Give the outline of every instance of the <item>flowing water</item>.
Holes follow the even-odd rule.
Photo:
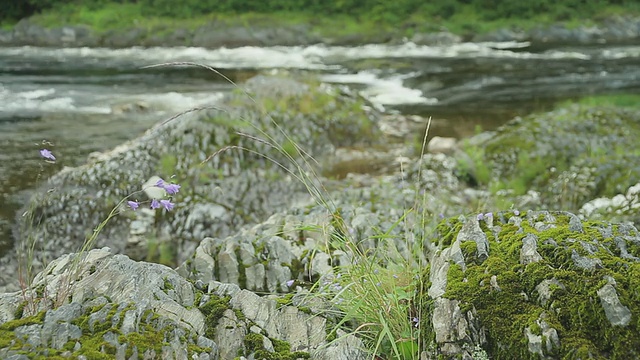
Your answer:
[[[356,47],[332,47],[324,46],[221,49],[211,50],[196,48],[63,49],[26,47],[0,49],[0,251],[10,243],[9,230],[30,189],[63,166],[76,166],[83,163],[91,152],[107,150],[140,134],[155,123],[192,107],[213,104],[233,86],[220,77],[202,69],[187,67],[142,68],[147,65],[179,61],[197,62],[214,67],[238,83],[260,72],[283,71],[302,71],[317,73],[324,82],[350,85],[382,109],[438,119],[431,135],[462,137],[473,134],[478,125],[485,130],[497,127],[515,116],[550,108],[557,101],[595,94],[640,93],[640,46],[608,46],[535,49],[524,43],[468,43],[438,47],[407,44],[398,45],[367,45]],[[59,158],[56,164],[44,163],[37,150],[47,147]]]

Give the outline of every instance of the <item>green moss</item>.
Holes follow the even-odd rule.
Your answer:
[[[291,352],[291,348],[288,342],[276,339],[269,339],[273,345],[274,351],[272,352],[268,351],[264,348],[263,335],[254,333],[251,333],[246,335],[244,339],[245,350],[245,355],[253,354],[255,359],[272,360],[294,360],[303,358],[306,359],[310,358],[310,354],[307,352],[296,351],[298,352]]]
[[[173,285],[168,279],[166,276],[163,280],[164,280],[164,287],[163,287],[165,291],[172,290],[174,290],[175,289]]]
[[[264,349],[263,340],[263,335],[254,333],[251,333],[246,335],[243,342],[247,353],[250,354],[256,351]]]
[[[295,295],[294,293],[288,293],[283,296],[276,298],[277,308],[280,308],[286,306],[292,305],[292,300]]]
[[[25,306],[27,306],[27,301],[22,301],[17,307],[14,313],[14,319],[20,319],[23,317],[24,311]]]
[[[243,289],[247,288],[246,268],[249,267],[242,262],[241,250],[239,246],[235,247],[234,251],[237,259],[238,259],[238,286]],[[249,290],[253,290],[255,289],[251,289]]]
[[[623,192],[636,183],[640,175],[640,150],[631,139],[640,136],[640,111],[636,108],[625,108],[595,105],[572,105],[550,112],[531,115],[523,119],[517,119],[499,128],[493,136],[477,147],[462,147],[466,154],[458,168],[463,178],[474,166],[478,169],[485,167],[491,169],[489,182],[477,180],[481,184],[487,184],[495,194],[500,190],[512,190],[511,196],[524,194],[530,190],[538,191],[545,209],[575,211],[587,201],[600,197],[610,197]]]
[[[461,300],[460,306],[463,312],[475,308],[488,334],[487,350],[492,359],[537,359],[538,355],[529,353],[523,331],[528,327],[535,335],[543,332],[537,320],[542,319],[558,332],[562,345],[558,352],[560,358],[577,359],[588,352],[595,358],[627,359],[637,357],[640,353],[640,324],[636,319],[624,327],[612,326],[607,319],[597,294],[598,290],[607,283],[606,277],[613,277],[617,283],[615,287],[621,302],[630,309],[635,319],[640,313],[640,264],[614,255],[617,247],[611,238],[604,238],[599,230],[606,224],[594,222],[583,223],[583,232],[568,231],[569,217],[562,213],[551,213],[556,219],[555,226],[543,231],[536,231],[529,221],[522,221],[521,228],[512,224],[496,222],[501,228],[498,241],[489,236],[490,257],[481,263],[475,260],[475,242],[463,242],[461,246],[467,265],[466,272],[452,262],[449,268],[445,298]],[[524,265],[520,264],[519,259],[522,240],[527,234],[534,234],[538,240],[537,250],[542,257],[540,261]],[[574,251],[582,256],[601,259],[603,266],[585,270],[577,266],[571,256]],[[537,284],[553,278],[563,286],[550,284],[550,297],[544,306],[538,302]],[[452,239],[459,231],[459,225],[450,221],[448,232],[442,222],[439,230]],[[492,276],[496,277],[500,290],[494,289],[489,282]],[[530,219],[541,222],[546,216],[541,214]],[[638,248],[638,244],[627,241],[628,249]],[[592,244],[591,250],[596,249],[593,255],[582,244]]]
[[[463,224],[459,219],[453,218],[442,220],[436,227],[436,231],[438,235],[439,245],[444,247],[449,246],[452,244],[456,237]]]
[[[42,311],[37,314],[29,317],[15,319],[4,323],[0,326],[0,330],[12,331],[21,326],[36,324],[42,324],[46,315],[46,311]]]
[[[211,339],[215,337],[215,328],[218,324],[223,315],[224,311],[230,308],[229,303],[231,297],[219,297],[212,294],[210,298],[206,303],[199,307],[200,311],[202,312],[205,317],[205,325],[206,323],[205,336]]]
[[[172,154],[164,154],[160,160],[160,165],[161,174],[166,178],[168,178],[175,174],[176,169],[178,161],[176,156]]]

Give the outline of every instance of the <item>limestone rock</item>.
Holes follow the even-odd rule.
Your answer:
[[[576,215],[565,212],[530,211],[525,213],[508,211],[494,214],[492,225],[479,221],[473,216],[442,220],[439,228],[439,248],[427,269],[432,285],[428,293],[434,307],[425,310],[432,317],[431,330],[434,334],[436,349],[429,356],[440,354],[453,357],[471,358],[473,349],[480,345],[493,358],[545,359],[603,357],[636,358],[640,356],[640,325],[632,319],[640,314],[640,299],[637,292],[640,269],[640,232],[633,226],[594,222],[576,222]],[[464,229],[475,228],[477,223],[489,242],[486,255],[472,242],[459,242]],[[474,316],[468,316],[464,310],[474,310]],[[469,336],[475,332],[483,336]]]
[[[22,353],[47,357],[60,354],[65,349],[67,356],[78,358],[108,357],[118,359],[140,358],[145,359],[210,359],[233,360],[240,354],[251,358],[256,351],[266,351],[278,356],[298,356],[314,359],[328,359],[326,354],[337,360],[365,359],[361,341],[352,335],[342,334],[340,341],[327,343],[328,321],[321,316],[304,312],[293,306],[278,306],[275,300],[264,298],[234,285],[211,281],[204,293],[172,270],[162,265],[134,261],[122,255],[115,255],[107,247],[82,254],[68,254],[54,261],[36,278],[32,287],[24,292],[0,294],[0,333],[3,341],[0,346],[0,357],[19,359]],[[252,340],[257,337],[261,340],[259,344]],[[279,342],[278,348],[273,346],[273,342]]]

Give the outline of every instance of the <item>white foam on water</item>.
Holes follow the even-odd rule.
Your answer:
[[[83,113],[106,114],[110,113],[110,109],[105,106],[101,106],[85,104],[81,105],[77,105],[77,99],[69,94],[59,94],[55,88],[29,90],[23,91],[12,91],[6,86],[0,83],[0,112],[11,113],[18,113],[22,112],[31,113],[62,112],[77,113]]]
[[[438,100],[425,95],[422,90],[412,89],[405,85],[407,79],[416,74],[383,76],[373,71],[364,71],[354,74],[334,74],[345,70],[344,61],[364,59],[399,58],[468,58],[565,59],[588,60],[594,57],[616,59],[640,56],[640,46],[621,46],[594,51],[588,48],[555,49],[540,53],[527,52],[530,42],[500,42],[462,43],[444,46],[429,46],[406,42],[399,44],[370,44],[350,47],[318,45],[302,46],[249,47],[209,49],[197,47],[151,48],[136,47],[120,49],[94,48],[60,48],[16,47],[0,48],[0,55],[21,59],[28,57],[44,60],[51,60],[63,63],[80,61],[98,66],[102,63],[131,68],[170,62],[190,62],[199,63],[221,69],[301,69],[331,71],[335,73],[321,75],[322,80],[331,83],[360,85],[365,88],[361,90],[362,95],[378,105],[420,104],[435,104]],[[90,94],[93,100],[54,89],[30,89],[7,94],[7,90],[0,88],[0,111],[19,110],[57,111],[62,110],[95,113],[109,113],[113,105],[143,101],[158,109],[182,111],[194,107],[206,105],[219,99],[220,93],[206,94],[204,89],[195,92],[136,94]]]
[[[17,97],[21,97],[27,99],[36,99],[54,94],[55,93],[55,89],[51,88],[49,89],[42,89],[34,90],[30,91],[20,92],[16,94]]]
[[[171,48],[157,47],[148,48],[136,47],[120,49],[94,48],[56,48],[22,47],[0,48],[0,54],[7,56],[33,56],[52,59],[62,62],[77,61],[81,59],[92,62],[107,60],[115,62],[128,62],[140,66],[173,62],[194,62],[218,68],[230,68],[239,69],[248,68],[263,69],[278,68],[323,70],[336,68],[335,63],[340,61],[362,59],[415,57],[436,58],[470,57],[517,58],[554,59],[563,58],[589,59],[591,55],[578,51],[563,51],[557,50],[541,53],[532,53],[521,50],[531,45],[527,42],[498,42],[462,43],[443,46],[418,45],[410,41],[400,44],[370,44],[352,47],[319,45],[303,46],[246,47],[210,49],[198,47],[175,47]]]
[[[498,58],[549,59],[568,58],[587,59],[591,57],[587,54],[575,51],[556,51],[541,53],[534,53],[523,51],[513,51],[509,49],[520,49],[528,47],[529,43],[508,42],[502,43],[495,42],[473,43],[462,43],[444,46],[434,46],[420,45],[410,42],[396,45],[374,44],[352,47],[333,46],[329,47],[321,45],[312,46],[305,48],[304,52],[326,61],[342,61],[360,59],[399,58],[460,58],[479,57]]]
[[[375,104],[384,106],[394,105],[417,104],[434,104],[439,101],[434,98],[427,98],[420,90],[408,88],[403,85],[403,81],[418,74],[412,73],[400,75],[396,75],[388,78],[380,78],[374,73],[370,71],[362,71],[355,74],[327,74],[320,77],[322,81],[330,83],[343,84],[351,84],[364,85],[365,89],[361,90],[360,94]]]
[[[249,47],[209,49],[197,47],[178,47],[168,48],[160,47],[146,48],[136,47],[120,49],[94,48],[68,48],[54,49],[34,47],[25,47],[0,49],[0,54],[11,56],[34,56],[53,59],[62,62],[69,62],[81,59],[90,59],[94,62],[102,60],[109,60],[115,62],[129,62],[139,66],[145,66],[173,62],[193,62],[217,68],[231,68],[238,69],[249,68],[262,69],[277,68],[300,69],[327,69],[328,67],[304,55],[302,47]]]
[[[199,107],[203,107],[216,104],[225,94],[222,92],[210,92],[188,93],[169,92],[165,93],[151,93],[145,94],[135,97],[135,99],[130,98],[128,103],[132,103],[141,102],[147,104],[153,109],[168,111],[184,111]]]
[[[640,58],[640,46],[625,46],[623,47],[615,47],[611,48],[603,49],[601,54],[603,58],[609,59],[613,59],[636,58]]]

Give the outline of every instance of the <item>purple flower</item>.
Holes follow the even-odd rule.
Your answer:
[[[160,204],[168,211],[172,210],[174,208],[174,204],[169,200],[160,200]]]
[[[517,210],[514,210],[513,213],[515,216],[519,216],[520,214],[521,213]]]
[[[46,149],[42,149],[41,151],[40,149],[40,155],[45,158],[49,160],[55,161],[56,159],[56,158],[52,153],[50,150]]]
[[[286,287],[290,287],[294,284],[295,280],[289,280],[284,283],[288,286]]]
[[[139,206],[140,205],[139,202],[135,201],[127,201],[127,204],[131,209],[135,211]]]
[[[477,219],[478,221],[482,221],[484,218],[484,214],[481,213],[477,215]]]
[[[177,193],[181,187],[180,185],[176,184],[165,184],[163,187],[166,192],[171,195],[173,195]]]
[[[161,206],[159,201],[157,199],[153,199],[151,202],[150,207],[152,209],[157,209]]]
[[[163,179],[159,179],[156,183],[155,186],[157,187],[161,187],[162,189],[165,185],[165,183]]]
[[[441,213],[440,212],[439,217],[440,219],[444,219],[445,217],[445,215]]]
[[[395,274],[391,275],[394,277],[392,278],[398,279],[399,277],[399,276]]]
[[[493,218],[493,214],[491,212],[487,212],[489,213],[484,214],[485,218],[488,219]]]
[[[416,329],[419,325],[419,318],[415,317],[412,320],[413,324],[414,322],[414,327],[416,327]]]

